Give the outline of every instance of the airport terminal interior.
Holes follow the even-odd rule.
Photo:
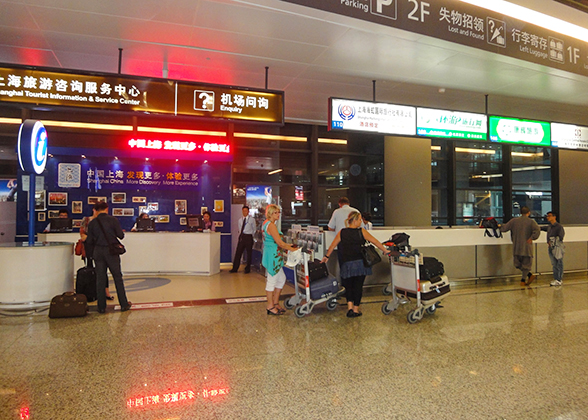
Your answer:
[[[210,277],[178,276],[127,276],[125,281],[134,309],[121,313],[113,302],[106,314],[97,314],[94,306],[85,318],[47,320],[46,311],[32,316],[0,317],[0,419],[262,419],[320,419],[343,418],[372,419],[587,419],[588,413],[586,400],[588,367],[587,344],[588,282],[585,273],[565,275],[563,287],[550,287],[551,274],[543,275],[528,287],[521,287],[518,278],[452,284],[453,290],[438,309],[415,324],[408,324],[406,316],[415,303],[403,305],[387,316],[380,309],[391,297],[383,295],[381,286],[366,289],[360,318],[347,318],[344,300],[332,312],[320,304],[308,315],[299,319],[291,310],[281,316],[267,316],[265,302],[255,301],[264,295],[264,278],[259,273],[229,273],[229,267],[223,267],[221,273]],[[286,297],[294,292],[290,284],[283,289]]]
[[[0,0],[0,199],[0,236],[10,223],[14,240],[0,237],[0,275],[0,420],[388,419],[409,420],[588,420],[588,135],[588,2],[583,0],[89,0]],[[303,317],[293,308],[278,316],[267,313],[265,277],[258,271],[231,273],[231,262],[240,236],[238,221],[251,189],[259,229],[267,203],[280,203],[282,228],[288,239],[324,255],[335,232],[327,232],[327,223],[343,194],[358,208],[371,211],[378,242],[405,229],[424,254],[442,260],[452,291],[414,322],[415,299],[404,299],[391,311],[389,259],[384,258],[365,287],[359,317],[348,317],[345,298],[318,304]],[[49,319],[50,298],[72,289],[80,260],[72,254],[82,220],[98,202],[107,202],[127,233],[122,265],[130,310],[120,311],[112,277],[107,312],[100,314],[94,301],[84,317]],[[567,230],[563,284],[554,287],[545,234],[534,244],[537,279],[526,286],[513,274],[511,237],[487,237],[476,225],[488,216],[501,224],[518,215],[526,205],[539,223],[552,210]],[[62,207],[71,210],[66,232],[41,233]],[[17,141],[23,122],[44,122],[47,136]],[[149,211],[157,231],[130,233],[136,218]],[[216,233],[187,223],[212,212]],[[25,169],[20,152],[44,164]],[[289,281],[282,292],[282,301],[298,295]],[[263,235],[257,230],[255,253]]]

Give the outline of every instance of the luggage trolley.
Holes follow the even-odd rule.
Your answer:
[[[310,281],[308,265],[309,260],[313,255],[313,250],[302,251],[302,252],[302,261],[293,268],[295,293],[294,295],[284,300],[284,305],[286,309],[292,309],[296,307],[295,312],[296,316],[300,318],[311,313],[315,305],[325,302],[328,310],[333,311],[338,306],[337,299],[345,290],[339,287],[336,277],[330,275],[323,279],[316,281],[311,285]],[[300,306],[297,306],[303,301],[306,302]]]
[[[421,320],[426,312],[430,315],[434,314],[437,308],[437,304],[450,292],[449,283],[446,276],[440,276],[434,281],[427,281],[421,282],[420,278],[419,267],[421,256],[417,249],[411,252],[410,247],[406,247],[404,251],[394,251],[390,254],[391,274],[391,284],[384,289],[385,294],[389,291],[392,295],[392,300],[383,304],[381,309],[384,314],[387,315],[396,310],[400,304],[405,304],[416,298],[416,308],[408,312],[407,317],[408,322],[412,324]]]

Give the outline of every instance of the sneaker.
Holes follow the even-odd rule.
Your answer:
[[[554,280],[550,283],[550,286],[562,286],[562,281]]]
[[[533,283],[536,278],[536,275],[529,273],[527,281],[526,280],[526,285],[529,285]]]

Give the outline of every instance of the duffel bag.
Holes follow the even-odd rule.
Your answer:
[[[68,292],[55,296],[51,301],[49,312],[49,318],[56,318],[81,317],[86,316],[88,308],[86,296],[82,294],[77,294],[73,292]]]

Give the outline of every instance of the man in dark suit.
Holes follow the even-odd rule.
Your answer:
[[[105,313],[106,309],[106,298],[105,289],[108,283],[107,268],[109,269],[113,277],[115,284],[119,303],[121,307],[121,312],[128,311],[132,305],[127,299],[122,276],[120,255],[114,255],[109,252],[109,244],[115,243],[118,239],[123,239],[124,235],[119,222],[115,217],[108,215],[108,204],[101,202],[94,206],[97,216],[89,223],[86,242],[93,248],[93,256],[96,272],[98,309],[99,313]]]
[[[246,274],[250,272],[252,256],[252,250],[254,241],[253,238],[256,228],[256,223],[254,217],[249,216],[249,206],[243,206],[242,211],[243,217],[239,219],[238,228],[240,233],[237,247],[233,263],[233,268],[229,271],[232,273],[236,273],[239,268],[242,255],[245,250],[247,251],[247,261],[245,269]]]

